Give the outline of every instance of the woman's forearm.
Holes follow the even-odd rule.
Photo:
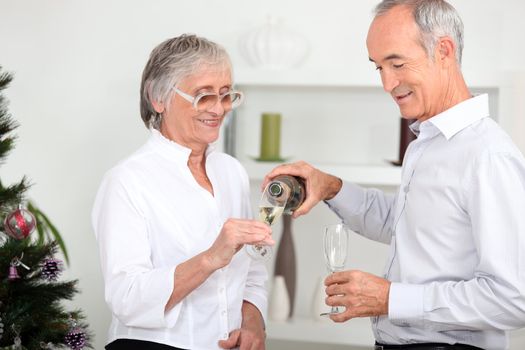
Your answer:
[[[265,338],[265,327],[264,320],[260,311],[257,307],[244,299],[242,307],[242,323],[241,328],[249,329],[253,331],[262,335],[263,339]]]
[[[178,265],[175,270],[174,275],[174,284],[172,293],[166,305],[165,310],[169,311],[190,293],[201,285],[216,269],[211,262],[207,251],[206,251]]]

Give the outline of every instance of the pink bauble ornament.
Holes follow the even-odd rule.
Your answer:
[[[19,274],[18,273],[17,269],[15,265],[11,264],[9,268],[8,280],[12,281],[20,278]]]
[[[33,214],[27,210],[22,208],[20,208],[6,216],[4,223],[4,228],[7,234],[16,239],[20,240],[25,238],[29,236],[34,230],[36,226],[36,220]]]

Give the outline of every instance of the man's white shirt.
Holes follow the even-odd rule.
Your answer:
[[[507,134],[489,117],[487,94],[469,99],[425,121],[413,123],[411,127],[419,137],[408,146],[403,165],[401,184],[396,195],[386,195],[377,190],[363,188],[345,182],[339,194],[327,203],[353,230],[371,239],[390,244],[390,255],[385,270],[385,278],[391,281],[388,316],[372,318],[374,334],[378,343],[401,344],[424,342],[463,343],[487,349],[508,349],[508,338],[505,331],[525,326],[525,160]]]

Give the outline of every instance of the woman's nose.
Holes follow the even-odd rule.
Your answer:
[[[211,108],[207,110],[218,115],[223,115],[226,111],[227,113],[226,109],[223,104],[222,99],[221,101],[218,97],[216,101]]]

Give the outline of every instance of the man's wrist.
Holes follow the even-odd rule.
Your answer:
[[[329,200],[336,196],[339,192],[341,189],[343,184],[341,179],[332,175],[330,175],[330,177],[327,195],[325,196],[324,200]]]

